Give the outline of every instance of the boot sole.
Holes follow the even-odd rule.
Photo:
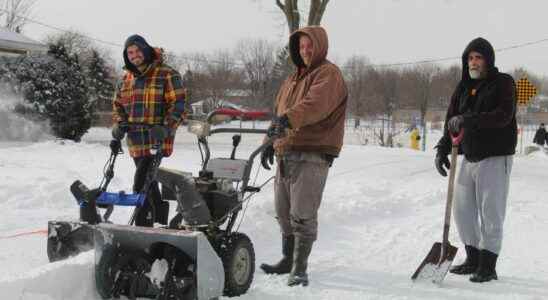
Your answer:
[[[475,277],[471,277],[470,280],[471,282],[478,283],[488,282],[494,280],[498,280],[498,276],[495,275],[494,277],[485,278],[479,279],[475,279]]]
[[[276,275],[280,275],[289,274],[290,272],[290,270],[285,271],[275,271],[268,265],[262,264],[261,266],[260,264],[260,269],[266,274],[272,275],[272,274]]]

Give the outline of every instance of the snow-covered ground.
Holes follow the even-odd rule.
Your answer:
[[[548,203],[545,198],[548,193],[548,156],[541,152],[515,158],[502,254],[498,264],[499,281],[482,284],[471,283],[466,276],[448,275],[441,286],[425,283],[412,283],[410,277],[435,241],[441,240],[443,215],[448,180],[439,176],[433,166],[433,152],[420,152],[402,148],[391,149],[357,145],[349,131],[347,142],[340,157],[331,169],[320,213],[320,235],[311,255],[309,267],[310,287],[286,287],[287,276],[267,276],[258,269],[249,292],[238,299],[338,299],[548,299]],[[109,129],[93,128],[81,143],[50,141],[1,142],[0,147],[0,292],[2,299],[101,299],[95,291],[93,275],[94,253],[88,252],[62,262],[48,263],[46,252],[46,236],[38,230],[45,230],[48,219],[75,219],[79,212],[67,187],[78,178],[89,186],[96,186],[101,178],[101,172],[108,155]],[[255,247],[257,263],[276,261],[280,255],[280,234],[274,217],[272,184],[268,184],[250,203],[240,229],[251,237]],[[162,162],[165,166],[196,173],[200,166],[200,156],[193,136],[180,129],[174,155]],[[126,153],[118,161],[111,189],[130,191],[135,167]],[[211,138],[213,156],[229,156],[232,142],[229,134]],[[239,155],[248,153],[260,143],[260,137],[244,135]],[[116,209],[112,218],[116,222],[127,223],[130,210]],[[459,248],[457,264],[463,259],[464,252],[453,226],[450,238]],[[260,169],[257,182],[263,182],[274,174]],[[22,233],[29,234],[10,237]]]

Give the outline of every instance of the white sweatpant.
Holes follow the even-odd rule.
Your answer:
[[[489,157],[478,162],[470,162],[463,158],[455,187],[453,209],[458,232],[462,242],[466,245],[470,245],[480,249],[485,249],[497,254],[500,252],[503,234],[503,224],[505,218],[509,185],[509,179],[513,162],[513,155]]]

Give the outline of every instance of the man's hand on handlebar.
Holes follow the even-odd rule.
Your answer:
[[[274,137],[280,137],[284,135],[286,129],[292,128],[291,127],[288,117],[285,114],[280,117],[275,117],[272,121],[272,123],[268,129],[267,134],[267,136],[271,138]]]
[[[128,128],[128,126],[126,122],[118,122],[113,125],[111,133],[113,138],[114,139],[119,141],[122,140],[127,132]]]

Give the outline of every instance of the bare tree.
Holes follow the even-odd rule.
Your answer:
[[[191,54],[184,54],[180,56],[181,62],[181,71],[183,75],[183,79],[187,88],[187,94],[192,102],[204,100],[204,111],[209,111],[220,106],[222,101],[233,91],[243,88],[243,76],[242,71],[237,65],[235,58],[229,50],[218,50],[211,54],[203,54],[199,53]]]
[[[22,32],[24,26],[29,22],[29,18],[32,12],[33,7],[37,0],[4,0],[0,2],[1,11],[0,9],[0,16],[3,20],[4,25],[3,26],[9,30],[19,33]]]
[[[329,3],[329,0],[311,0],[309,13],[308,20],[308,25],[320,25],[328,3]]]
[[[300,28],[301,20],[301,14],[299,10],[298,4],[299,0],[284,0],[283,2],[280,0],[276,0],[276,4],[284,14],[286,18],[288,26],[289,32],[291,33]],[[307,23],[309,25],[320,25],[321,21],[326,9],[329,0],[310,0],[310,7],[309,7]]]
[[[235,52],[242,64],[244,70],[246,87],[250,92],[253,103],[248,104],[259,107],[271,107],[273,102],[277,87],[274,84],[273,76],[275,61],[276,63],[275,45],[263,39],[257,39],[255,40],[242,40],[237,44]]]
[[[417,66],[412,69],[405,71],[403,75],[403,85],[407,87],[405,95],[408,96],[407,100],[411,103],[414,108],[418,108],[420,114],[419,118],[420,126],[422,130],[422,150],[425,151],[426,132],[427,134],[426,125],[426,114],[434,96],[433,92],[434,80],[439,74],[441,70],[440,70],[439,66],[431,64],[426,64]]]
[[[394,112],[400,107],[399,90],[399,86],[401,82],[401,75],[399,71],[388,69],[379,69],[372,73],[372,83],[374,87],[374,95],[371,99],[374,106],[369,106],[376,109],[372,111],[380,115],[381,126],[378,132],[377,137],[381,146],[394,147],[393,139],[399,132],[396,131],[394,119]]]
[[[348,109],[355,119],[355,128],[359,127],[360,123],[360,118],[371,112],[368,108],[368,103],[367,99],[372,97],[373,89],[372,85],[370,82],[373,70],[368,59],[363,56],[352,56],[346,63],[343,68],[349,92],[349,98]]]
[[[300,28],[301,16],[298,7],[298,0],[283,0],[285,1],[276,0],[276,5],[281,9],[285,16],[287,21],[288,27],[290,33]]]

